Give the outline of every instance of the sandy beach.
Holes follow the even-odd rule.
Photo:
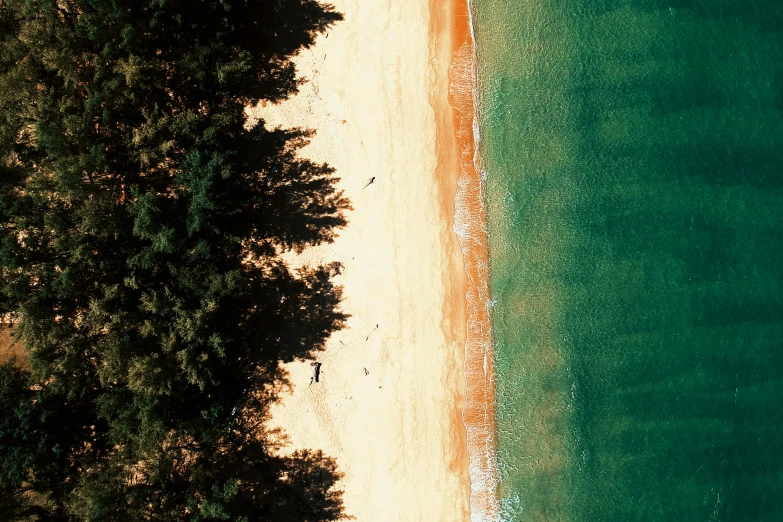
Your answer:
[[[335,458],[344,476],[342,483],[346,512],[359,521],[468,521],[470,491],[466,431],[462,416],[465,405],[465,349],[467,325],[467,280],[462,253],[454,229],[454,198],[460,173],[460,160],[449,99],[449,69],[453,53],[453,15],[451,4],[432,6],[426,0],[335,0],[334,5],[346,18],[296,60],[300,74],[307,79],[298,96],[281,104],[255,108],[250,112],[272,124],[316,129],[317,134],[302,153],[313,160],[330,163],[341,178],[341,187],[353,203],[348,225],[333,244],[308,250],[291,262],[315,265],[338,260],[345,267],[337,281],[344,289],[344,311],[351,315],[347,328],[335,334],[320,357],[321,381],[310,386],[311,366],[305,362],[292,363],[287,367],[294,387],[273,408],[270,426],[283,428],[290,443],[287,449],[316,448]]]

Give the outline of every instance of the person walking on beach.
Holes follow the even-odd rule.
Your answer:
[[[371,177],[373,178],[370,178],[369,182],[364,186],[362,190],[363,190],[373,183],[375,179],[375,177]]]

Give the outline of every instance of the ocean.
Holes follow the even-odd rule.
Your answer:
[[[481,164],[486,182],[495,381],[499,512],[502,521],[783,521],[783,4],[780,0],[473,0]]]

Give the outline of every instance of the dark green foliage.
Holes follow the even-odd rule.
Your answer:
[[[11,517],[68,520],[329,520],[341,517],[340,495],[331,489],[337,477],[333,462],[320,455],[301,453],[285,459],[270,455],[258,423],[283,380],[279,363],[312,356],[342,323],[339,289],[331,283],[334,265],[291,271],[278,254],[331,240],[349,205],[336,188],[332,169],[296,155],[310,134],[302,130],[267,129],[263,121],[247,122],[244,107],[263,101],[277,102],[294,93],[299,85],[290,58],[342,17],[316,0],[241,1],[145,0],[1,0],[0,5],[0,310],[15,322],[15,334],[29,351],[29,373],[6,364],[0,372],[0,509]],[[238,415],[231,415],[235,403],[250,388]]]

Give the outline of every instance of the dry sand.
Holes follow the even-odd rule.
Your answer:
[[[332,0],[345,19],[296,60],[300,73],[309,80],[294,99],[250,111],[273,125],[316,128],[317,134],[301,154],[335,167],[354,209],[348,214],[349,224],[333,244],[308,250],[296,260],[311,265],[340,260],[345,268],[336,281],[344,288],[344,310],[351,315],[347,328],[335,334],[318,360],[322,363],[321,382],[308,387],[312,368],[306,363],[292,363],[287,367],[295,389],[273,408],[271,427],[280,426],[289,436],[290,448],[318,448],[336,459],[344,477],[341,483],[347,513],[360,522],[468,521],[470,488],[462,410],[465,405],[466,279],[459,243],[453,231],[454,201],[460,164],[448,96],[448,72],[452,57],[452,5],[421,0]]]

